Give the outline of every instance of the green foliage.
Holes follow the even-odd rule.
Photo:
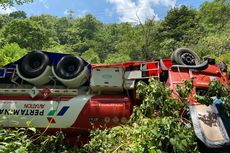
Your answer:
[[[1,30],[0,31],[1,31],[3,27],[13,20],[13,18],[8,15],[4,14],[0,14],[0,26]]]
[[[25,153],[29,151],[29,146],[30,146],[32,142],[29,138],[28,136],[31,131],[33,134],[33,131],[29,129],[22,129],[22,128],[20,129],[13,130],[7,129],[0,129],[0,153],[12,152],[19,153]]]
[[[23,11],[17,11],[10,13],[9,16],[16,19],[17,18],[23,18],[23,19],[27,17],[25,12]]]
[[[0,66],[3,66],[11,62],[17,61],[19,59],[26,54],[27,54],[28,51],[25,49],[20,48],[18,44],[16,43],[12,43],[10,44],[6,44],[5,47],[4,45],[2,49],[0,49]]]
[[[216,33],[223,32],[225,29],[230,20],[230,5],[229,0],[214,0],[210,2],[206,2],[202,4],[200,9],[199,14],[200,20],[204,27],[209,31],[213,33]]]
[[[178,83],[177,86],[176,90],[179,95],[180,99],[181,97],[183,101],[184,100],[191,94],[191,89],[194,87],[192,81],[184,80],[183,83],[184,83],[184,87],[180,86]]]
[[[41,49],[49,43],[48,33],[49,31],[40,26],[35,22],[28,19],[23,19],[25,20],[19,19],[15,19],[17,20],[14,20],[5,26],[2,32],[3,37],[4,37],[6,42],[10,43],[14,43],[14,42],[18,43],[20,47],[30,49],[30,50],[37,49]]]
[[[197,45],[196,50],[198,53],[199,54],[202,56],[210,54],[215,54],[216,56],[220,56],[220,55],[225,53],[230,52],[230,39],[229,35],[221,34],[214,34],[216,35],[211,35],[203,38],[201,39],[200,40]]]
[[[170,10],[162,23],[162,27],[160,27],[160,31],[163,38],[166,37],[171,38],[177,41],[183,41],[187,42],[191,40],[189,39],[193,39],[192,36],[196,33],[199,26],[197,16],[197,11],[194,9],[186,7],[188,6],[183,5],[177,8],[174,8]]]
[[[70,47],[72,46],[66,45],[62,45],[58,44],[52,47],[44,49],[50,52],[65,53],[78,54],[72,51],[74,50]]]
[[[102,131],[98,130],[94,131],[91,135],[92,138],[89,144],[85,145],[81,152],[118,152],[147,153],[176,152],[188,152],[189,148],[191,152],[196,152],[194,138],[191,128],[187,128],[179,122],[172,117],[157,117],[153,119],[146,118],[141,120],[137,123],[132,124],[123,126],[118,126],[111,129],[107,129]]]
[[[228,53],[222,54],[219,56],[217,56],[213,55],[213,56],[216,60],[218,63],[222,61],[224,61],[226,63],[228,70],[228,74],[230,74],[230,52],[226,52]]]
[[[216,57],[217,62],[218,61],[219,62],[223,60],[225,61],[223,62],[227,62],[225,63],[230,64],[230,52],[226,53],[221,55],[222,56]]]
[[[70,152],[71,148],[64,142],[65,135],[61,132],[57,132],[57,133],[52,135],[48,135],[44,134],[44,135],[37,131],[37,133],[38,137],[34,140],[29,139],[33,142],[32,143],[29,147],[29,152],[38,153],[55,153],[60,152],[65,153]]]
[[[131,60],[129,56],[130,55],[126,55],[121,53],[111,53],[113,54],[109,54],[107,57],[107,58],[104,63],[111,64],[119,63],[126,62]]]
[[[90,14],[85,15],[82,19],[81,17],[79,20],[76,20],[76,25],[78,28],[79,29],[79,33],[81,40],[88,39],[93,39],[95,34],[95,32],[99,31],[98,30],[98,26],[99,27],[101,23],[93,16]]]
[[[93,51],[95,50],[92,49],[90,49],[88,50],[81,55],[81,57],[87,61],[87,62],[92,63],[96,63],[94,64],[100,63],[100,59],[97,53]]]
[[[19,153],[25,153],[29,152],[38,153],[51,153],[62,152],[62,153],[66,152],[70,152],[73,148],[71,148],[67,145],[64,142],[64,134],[60,132],[57,133],[52,135],[47,135],[38,131],[34,128],[25,128],[11,129],[7,129],[1,128],[0,131],[0,153],[6,153],[10,152]]]
[[[91,133],[91,141],[87,144],[86,144],[82,150],[82,152],[134,152],[138,153],[142,152],[146,153],[177,152],[198,152],[192,128],[190,123],[184,122],[179,114],[179,110],[183,109],[187,106],[176,100],[171,97],[172,91],[161,83],[153,79],[149,79],[149,84],[142,83],[144,82],[138,84],[138,93],[140,98],[143,99],[143,103],[139,107],[135,107],[133,113],[129,122],[127,125],[120,126],[109,129],[101,130],[97,129]],[[184,90],[188,91],[191,90],[191,83],[187,82]]]
[[[137,91],[138,95],[142,101],[142,103],[138,109],[139,110],[141,111],[141,114],[150,118],[154,113],[158,116],[169,116],[178,115],[181,108],[183,108],[183,107],[182,103],[179,103],[178,100],[175,99],[171,97],[172,91],[171,89],[165,86],[163,82],[159,82],[153,79],[150,79],[149,81],[149,85],[148,85],[144,83],[139,83],[137,86]],[[132,120],[133,119],[137,118],[134,116],[136,115],[132,116]]]
[[[56,29],[56,27],[58,24],[58,18],[54,16],[42,14],[43,15],[37,16],[32,16],[31,15],[30,20],[34,21],[39,24],[39,25],[45,29],[46,29],[49,39],[49,44],[44,46],[46,47],[44,48],[48,48],[58,45],[60,43]],[[67,44],[62,44],[65,45]]]
[[[6,7],[11,7],[15,5],[15,4],[20,5],[24,4],[25,3],[29,3],[34,1],[32,0],[0,0],[0,7],[3,7],[1,8],[6,9]]]
[[[67,29],[73,25],[72,23],[73,22],[67,19],[69,18],[64,17],[59,19],[58,19],[57,23],[55,25],[54,30],[56,31],[59,42],[61,45],[68,44],[69,44],[69,40],[71,37],[71,40],[73,35],[74,37],[74,33],[72,34],[70,30]]]
[[[207,90],[203,91],[197,93],[196,96],[197,101],[203,104],[208,105],[212,105],[214,102],[215,101],[211,98],[215,96],[216,98],[221,100],[223,105],[225,109],[226,114],[229,116],[230,116],[230,111],[229,107],[230,101],[230,89],[222,84],[218,81],[212,81],[211,83],[210,81],[209,88]]]
[[[128,23],[110,24],[104,24],[97,20],[93,15],[89,14],[82,17],[76,18],[73,11],[70,10],[68,16],[60,18],[49,15],[32,16],[27,19],[23,11],[19,11],[13,12],[9,15],[0,15],[0,45],[14,42],[18,43],[20,47],[30,49],[47,49],[58,48],[58,46],[67,46],[72,51],[77,52],[81,55],[91,49],[98,55],[101,63],[123,62],[129,60],[141,60],[157,59],[169,57],[170,53],[177,48],[182,47],[190,48],[197,52],[201,57],[211,54],[218,56],[229,52],[230,16],[230,8],[229,1],[225,0],[213,0],[202,4],[199,10],[183,5],[182,6],[170,9],[165,18],[160,21],[155,21],[154,18],[148,20],[144,23],[140,23],[137,25],[133,25]],[[66,47],[60,47],[61,52],[67,52],[62,49]],[[116,59],[119,55],[121,58]]]

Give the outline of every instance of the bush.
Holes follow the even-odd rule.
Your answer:
[[[24,153],[30,152],[37,153],[46,153],[67,152],[71,151],[72,148],[68,148],[67,146],[64,142],[64,134],[60,132],[59,132],[54,135],[47,135],[38,131],[34,128],[25,128],[11,129],[7,129],[1,128],[0,131],[0,153],[9,153],[7,152]]]
[[[7,44],[0,49],[0,66],[3,66],[11,62],[16,61],[26,54],[28,51],[25,49],[20,48],[18,44],[16,43],[10,43],[12,44]]]
[[[129,55],[122,53],[110,53],[112,54],[108,54],[107,57],[107,58],[104,63],[109,64],[113,64],[120,63],[124,62],[131,61],[131,57],[130,59]]]
[[[139,83],[137,92],[138,92],[140,98],[143,98],[143,102],[139,107],[135,107],[129,123],[125,125],[103,130],[97,129],[91,133],[91,141],[87,144],[86,144],[82,150],[82,152],[134,152],[138,153],[140,152],[149,153],[172,152],[170,153],[179,152],[198,152],[197,148],[197,144],[195,140],[195,136],[193,132],[192,126],[190,122],[185,122],[183,118],[179,114],[180,110],[185,109],[187,106],[186,96],[181,97],[180,100],[183,100],[184,104],[177,100],[172,98],[172,91],[164,85],[164,84],[153,79],[149,79],[149,84]],[[186,88],[178,88],[178,92],[182,92],[188,95],[192,86],[191,82],[186,82]]]
[[[22,129],[11,130],[9,129],[0,129],[0,153],[12,152],[25,153],[29,151],[29,147],[31,146],[32,141],[29,139],[27,133],[28,135],[29,130],[26,130],[22,128]]]
[[[81,57],[88,62],[93,64],[100,63],[100,59],[98,55],[93,49],[90,49],[81,54]]]

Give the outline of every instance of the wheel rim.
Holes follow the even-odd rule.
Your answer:
[[[195,64],[195,59],[194,55],[193,55],[190,53],[183,53],[181,56],[181,58],[184,64],[189,65],[195,65],[196,63]]]
[[[43,62],[39,59],[34,59],[30,61],[29,60],[29,64],[32,69],[36,69],[40,67],[42,63]]]
[[[69,65],[66,70],[68,73],[74,73],[72,72],[76,71],[76,67],[73,63],[72,65]]]

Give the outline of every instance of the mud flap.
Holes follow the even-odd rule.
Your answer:
[[[223,148],[230,145],[230,141],[229,136],[227,132],[223,122],[220,116],[217,108],[215,104],[210,106],[202,105],[198,104],[200,105],[191,105],[189,109],[190,109],[190,112],[194,130],[197,137],[209,148]]]

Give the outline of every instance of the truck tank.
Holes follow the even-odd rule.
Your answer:
[[[90,129],[100,127],[111,127],[127,123],[132,112],[133,106],[142,104],[136,96],[136,83],[141,80],[145,82],[151,77],[163,82],[176,92],[176,87],[178,84],[183,85],[183,80],[191,80],[194,84],[191,95],[195,95],[198,90],[207,90],[209,82],[217,80],[221,82],[224,86],[229,87],[229,83],[226,71],[217,65],[213,59],[207,59],[201,62],[198,56],[192,50],[185,48],[180,48],[173,52],[171,59],[165,59],[145,61],[135,61],[116,64],[90,64],[85,60],[77,56],[69,54],[52,53],[44,51],[32,51],[17,61],[8,64],[0,69],[0,126],[5,127],[26,127],[31,126],[50,133],[58,131],[62,131],[71,135],[79,134],[88,135]],[[221,107],[221,102],[208,106],[203,105],[198,103],[195,98],[190,98],[189,103],[190,114],[193,124],[195,133],[198,139],[202,141],[207,147],[214,148],[219,148],[229,146],[230,142],[229,136],[230,132],[230,119],[224,115],[224,111]],[[211,117],[205,120],[200,116],[204,117],[211,114]],[[207,126],[211,122],[217,126]],[[178,98],[176,94],[172,94],[173,97]]]

